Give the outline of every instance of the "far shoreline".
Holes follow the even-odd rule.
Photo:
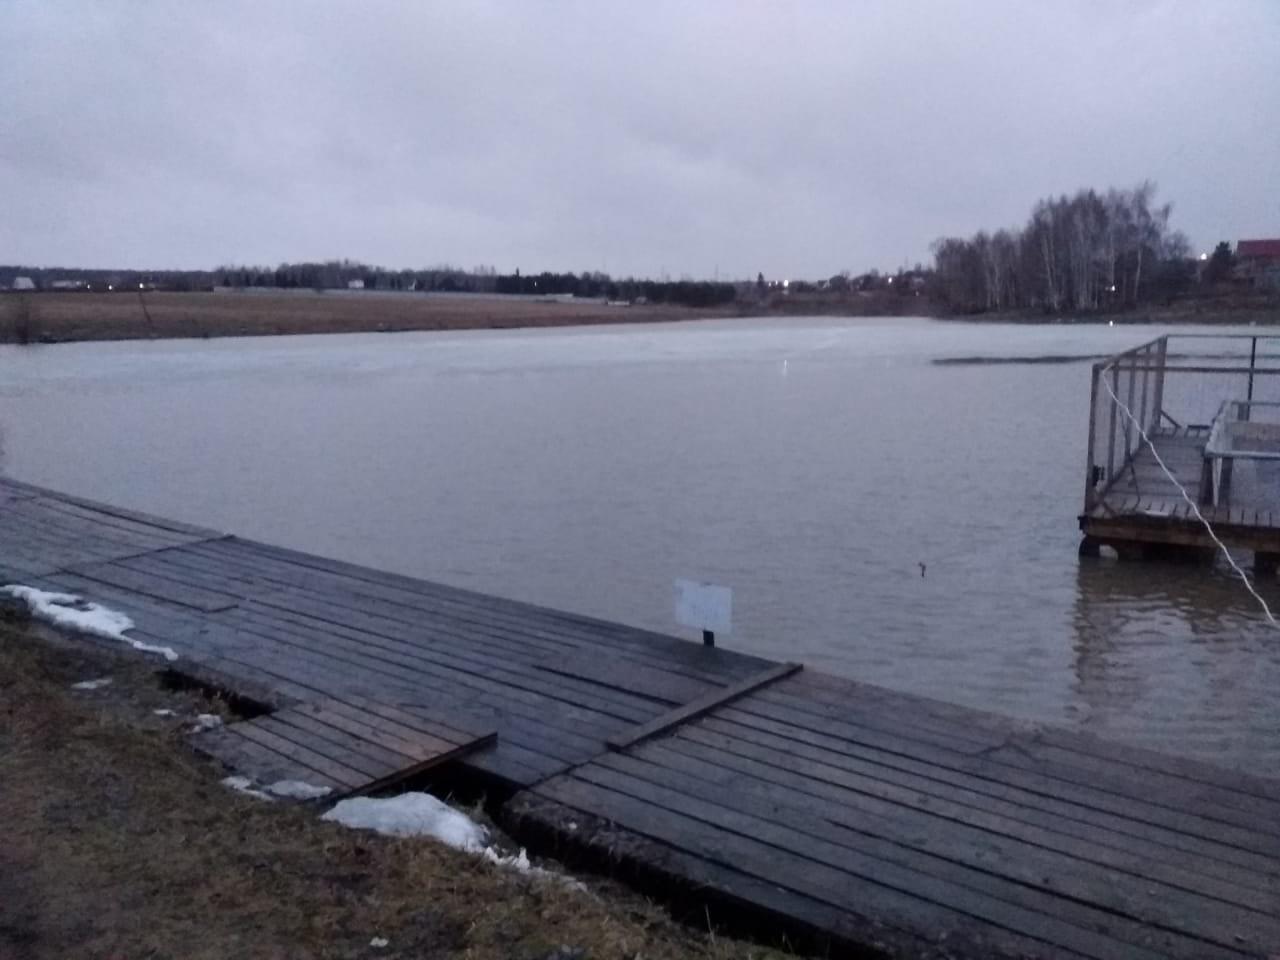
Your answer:
[[[339,292],[283,292],[256,290],[224,293],[147,292],[6,294],[0,297],[0,343],[56,343],[150,339],[186,339],[350,333],[535,329],[552,327],[629,325],[710,320],[817,317],[886,318],[922,317],[958,323],[1048,325],[1103,324],[1280,326],[1280,301],[1268,298],[1206,298],[1110,313],[1048,315],[1040,313],[1014,312],[948,315],[926,298],[906,297],[829,298],[798,296],[704,308],[664,304],[610,304],[606,302],[484,296],[351,295]]]

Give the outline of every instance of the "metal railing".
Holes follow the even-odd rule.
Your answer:
[[[1204,449],[1205,473],[1210,496],[1204,497],[1215,506],[1225,503],[1229,495],[1236,461],[1280,461],[1280,409],[1280,402],[1247,400],[1225,400],[1215,417]]]
[[[1142,432],[1152,437],[1174,433],[1204,434],[1206,446],[1211,443],[1212,426],[1232,402],[1238,419],[1248,420],[1255,410],[1280,405],[1280,335],[1200,334],[1165,335],[1093,364],[1084,510],[1088,515],[1132,464],[1142,445]],[[1216,456],[1221,463],[1229,451],[1219,450]]]

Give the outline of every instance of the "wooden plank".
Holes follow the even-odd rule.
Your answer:
[[[652,840],[641,833],[620,826],[577,807],[571,807],[529,790],[518,793],[503,809],[521,827],[530,826],[573,846],[597,850],[626,851],[626,859],[659,888],[677,892],[683,906],[718,925],[721,908],[740,916],[748,910],[774,938],[795,943],[816,937],[825,955],[843,955],[839,946],[865,952],[866,945],[875,944],[878,954],[900,957],[925,957],[937,951],[933,938],[907,929],[856,905],[838,907],[735,870],[730,859],[705,856]],[[990,952],[990,943],[975,943],[970,939],[949,938],[948,944],[956,950],[970,945]]]
[[[347,714],[331,709],[331,703],[326,701],[318,704],[306,704],[249,722],[258,730],[266,731],[366,775],[361,783],[348,787],[348,792],[366,792],[375,790],[492,746],[497,738],[493,732],[458,743],[452,743],[420,733],[414,741],[404,740],[353,722]]]
[[[983,730],[986,735],[981,738],[1032,735],[1040,743],[1104,760],[1130,770],[1139,781],[1150,771],[1208,785],[1221,790],[1255,796],[1280,803],[1280,781],[1266,779],[1193,759],[1175,756],[1100,738],[1093,734],[1010,718],[938,700],[881,688],[848,678],[812,671],[806,671],[760,694],[765,697],[786,695],[792,692],[810,699],[816,706],[824,702],[839,706],[855,701],[879,705],[883,709],[912,719],[927,717],[958,731]]]
[[[409,761],[421,761],[456,748],[459,744],[427,734],[403,730],[395,731],[366,723],[352,711],[345,711],[334,707],[331,701],[301,704],[292,710],[276,716],[306,717],[351,737],[397,754]]]
[[[429,673],[397,668],[394,663],[365,659],[359,643],[350,643],[351,653],[346,652],[344,639],[334,636],[331,650],[307,645],[293,645],[284,631],[261,634],[262,638],[288,647],[289,659],[264,662],[254,650],[234,653],[240,660],[253,661],[259,669],[268,669],[287,676],[291,670],[305,674],[310,663],[323,668],[325,675],[316,688],[328,694],[349,693],[356,678],[366,687],[375,683],[384,689],[398,688],[406,699],[411,693],[419,703],[456,703],[461,699],[511,715],[512,724],[520,728],[542,729],[549,753],[561,755],[562,760],[580,762],[600,747],[604,735],[624,729],[625,724],[615,718],[596,713],[566,702],[508,687],[482,676],[441,669]],[[599,734],[595,737],[586,735],[588,731]],[[504,737],[512,731],[503,729]]]
[[[382,586],[391,585],[419,593],[424,597],[466,611],[467,615],[497,617],[508,627],[538,625],[543,629],[561,632],[580,641],[624,646],[640,657],[660,656],[663,661],[696,669],[713,669],[715,676],[733,672],[740,679],[761,668],[770,665],[770,661],[718,648],[706,648],[672,636],[572,613],[388,573],[239,538],[231,537],[198,546],[199,552],[243,559],[248,555],[256,556],[258,560],[287,568],[324,572]]]
[[[344,608],[315,598],[279,594],[253,599],[254,607],[307,616],[313,623],[357,629],[376,642],[380,651],[443,667],[479,674],[510,687],[545,693],[633,722],[643,722],[654,715],[656,705],[652,701],[617,691],[607,691],[592,685],[531,670],[504,657],[485,654],[482,649],[459,650],[428,642],[408,642],[416,627],[413,623],[396,621],[382,615]]]
[[[343,784],[256,742],[223,728],[192,735],[188,740],[196,750],[217,760],[231,770],[250,779],[256,784],[265,786],[284,780],[300,781],[318,787],[327,788],[330,792],[327,796],[341,795],[346,789]]]
[[[623,750],[652,737],[661,735],[680,725],[726,705],[734,700],[762,687],[790,676],[802,669],[802,665],[794,663],[783,663],[766,670],[726,688],[711,691],[703,696],[622,734],[609,737],[606,742],[611,750]]]
[[[1275,872],[1275,858],[1180,830],[1176,827],[1085,804],[1028,789],[1017,783],[991,779],[932,762],[931,758],[905,755],[849,742],[834,748],[817,735],[805,735],[798,739],[769,732],[758,724],[763,723],[747,715],[744,723],[712,716],[698,722],[704,730],[729,736],[785,754],[792,754],[840,769],[898,783],[973,806],[997,806],[1009,816],[1043,824],[1045,815],[1109,831],[1115,836],[1145,841],[1176,851],[1179,857],[1194,856],[1211,862],[1215,861],[1265,878]],[[1227,878],[1236,879],[1242,875],[1235,869],[1227,872]],[[692,736],[692,731],[681,730],[679,736]],[[1250,883],[1248,875],[1239,882]]]
[[[653,702],[620,694],[611,695],[583,684],[577,686],[503,662],[501,658],[472,653],[461,653],[443,646],[408,642],[403,631],[379,622],[375,618],[347,615],[340,611],[323,610],[313,606],[305,615],[331,645],[348,647],[351,654],[365,660],[373,658],[421,673],[472,678],[474,682],[560,701],[626,722],[642,722],[654,716],[659,706]],[[283,600],[260,598],[245,604],[246,608],[269,609],[288,618],[291,613]],[[354,646],[342,640],[352,629],[359,632],[359,642]]]
[[[564,775],[536,788],[537,794],[609,819],[640,834],[721,863],[729,862],[738,870],[824,902],[876,916],[893,925],[926,932],[934,938],[990,937],[988,949],[1016,956],[1042,956],[1057,947],[1104,960],[1160,956],[1154,951],[1122,944],[1104,935],[1078,928],[953,883],[911,873],[882,860],[853,855],[843,849],[817,842],[811,843],[791,829],[667,791],[648,790],[632,781],[614,781],[614,786]]]
[[[1163,884],[1263,912],[1274,913],[1279,902],[1276,893],[1238,884],[1195,870],[1184,856],[1172,863],[1121,847],[1107,846],[1105,831],[1061,831],[1061,824],[1050,820],[1042,825],[1005,815],[997,806],[970,806],[876,779],[850,774],[798,758],[737,743],[732,750],[713,744],[716,738],[693,731],[643,746],[640,755],[659,756],[669,765],[680,767],[683,758],[705,777],[724,776],[725,782],[758,781],[822,801],[828,817],[846,818],[850,827],[875,827],[878,835],[894,838],[901,843],[944,849],[953,840],[975,844],[969,855],[976,865],[985,861],[992,846],[1005,838],[1094,864],[1098,869],[1156,880]]]
[[[1080,783],[1141,802],[1194,813],[1207,818],[1280,836],[1280,803],[1236,791],[1232,788],[1149,770],[1139,774],[1131,766],[1042,743],[1033,734],[987,730],[975,725],[958,730],[956,725],[910,710],[910,699],[901,702],[869,696],[865,702],[839,704],[818,699],[808,700],[796,692],[774,688],[743,699],[736,706],[741,709],[818,732],[865,728],[918,741],[927,746],[954,750],[964,756],[979,756],[1002,764],[1074,783]]]
[[[1280,941],[1280,922],[1262,912],[1219,903],[1142,877],[1123,878],[1073,858],[993,835],[961,837],[957,828],[919,817],[907,821],[861,813],[846,818],[841,808],[782,787],[740,777],[716,777],[713,764],[685,761],[670,767],[662,750],[645,748],[640,755],[610,754],[574,771],[571,776],[651,799],[664,790],[793,831],[798,838],[787,854],[820,860],[842,869],[861,856],[900,867],[914,875],[942,880],[1084,928],[1098,930],[1125,943],[1150,946],[1153,927],[1167,930],[1160,948],[1170,956],[1199,960],[1213,956],[1238,960],[1233,930],[1249,930],[1256,938],[1253,948]]]
[[[65,569],[69,572],[86,579],[98,581],[142,595],[159,599],[207,613],[219,612],[236,606],[242,598],[214,591],[192,586],[160,576],[140,573],[130,569],[109,562],[69,566]]]
[[[596,650],[579,652],[533,664],[534,669],[584,680],[596,685],[643,696],[669,704],[682,704],[707,695],[723,686],[693,679],[686,676],[611,656],[608,652]]]
[[[441,702],[438,712],[425,705],[418,705],[415,712],[411,713],[389,703],[353,697],[347,699],[354,709],[361,710],[370,723],[380,726],[402,728],[415,733],[423,733],[457,744],[488,736],[496,731],[480,718],[471,716],[465,711],[459,711],[457,702]]]
[[[1043,797],[1158,826],[1225,846],[1264,854],[1280,864],[1280,837],[1237,825],[1220,822],[1179,808],[1164,807],[1130,797],[1122,797],[1091,786],[993,762],[979,755],[966,756],[942,748],[869,729],[842,725],[833,721],[827,724],[828,732],[814,731],[736,709],[731,705],[716,715],[751,729],[796,742],[823,747],[834,754],[861,747],[912,758],[936,768],[962,774],[991,783],[1016,788],[1030,797]]]
[[[340,761],[353,768],[370,774],[371,779],[379,779],[414,762],[419,757],[402,753],[389,742],[378,742],[349,732],[309,713],[303,705],[253,720],[260,726]]]
[[[245,721],[227,726],[226,730],[269,749],[304,768],[341,785],[346,789],[356,789],[368,780],[368,776],[362,772],[281,736],[253,721]]]
[[[13,489],[27,492],[84,508],[89,511],[111,517],[129,520],[145,525],[190,536],[197,539],[210,538],[218,538],[224,536],[221,532],[104,503],[16,480],[7,477],[6,485]]]

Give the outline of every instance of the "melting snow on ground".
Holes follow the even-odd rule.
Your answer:
[[[280,780],[267,785],[263,789],[268,793],[274,796],[293,799],[316,799],[326,796],[332,792],[331,788],[326,786],[319,786],[296,780]]]
[[[229,776],[220,781],[224,786],[250,796],[265,800],[271,800],[277,797],[291,799],[300,799],[304,800],[321,798],[331,793],[331,787],[319,786],[296,780],[281,780],[265,785],[256,785],[250,778],[242,776]]]
[[[130,644],[135,650],[159,654],[171,661],[178,659],[178,655],[172,648],[148,644],[125,636],[125,632],[135,627],[132,620],[126,615],[73,594],[50,592],[31,587],[10,584],[0,587],[0,593],[22,600],[27,606],[32,616],[61,627]]]
[[[206,731],[220,727],[223,723],[222,718],[218,715],[214,714],[200,713],[195,718],[195,725],[192,729],[193,732]]]
[[[386,798],[359,797],[342,800],[323,815],[322,819],[334,821],[351,828],[373,830],[379,833],[400,837],[429,836],[455,848],[474,853],[483,853],[488,837],[484,828],[463,814],[429,794],[414,792]]]
[[[552,877],[578,889],[586,890],[582,884],[569,878],[532,866],[523,847],[517,855],[503,855],[489,843],[486,829],[430,794],[411,792],[388,798],[357,797],[340,801],[321,817],[355,829],[367,829],[384,834],[401,837],[428,836],[457,849],[477,854],[494,864],[541,877]]]
[[[77,690],[93,690],[112,684],[112,679],[107,677],[92,680],[80,681],[71,685],[71,688]]]
[[[273,798],[265,793],[253,787],[252,782],[249,778],[242,776],[229,776],[222,779],[221,783],[225,786],[238,792],[260,799],[269,801]]]

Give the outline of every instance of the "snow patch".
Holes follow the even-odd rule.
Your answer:
[[[153,714],[160,717],[171,717],[175,715],[175,712],[171,709],[165,708],[153,709]]]
[[[93,690],[110,685],[113,679],[107,677],[91,680],[87,680],[71,684],[71,689],[80,690]]]
[[[488,836],[485,828],[431,795],[423,793],[408,793],[388,798],[359,797],[342,800],[321,817],[355,829],[367,829],[393,836],[405,837],[428,836],[456,849],[475,854],[495,865],[540,878],[554,879],[574,889],[585,891],[586,887],[577,880],[531,865],[524,847],[516,855],[503,855],[494,846],[487,844]]]
[[[342,800],[323,815],[322,819],[332,821],[354,829],[366,829],[387,835],[403,837],[429,836],[457,849],[475,853],[483,853],[488,834],[483,827],[428,793],[412,792],[386,798],[355,797]]]
[[[221,783],[225,786],[238,792],[260,799],[269,801],[273,800],[271,796],[253,787],[252,782],[249,778],[241,776],[229,776],[222,779]]]
[[[221,717],[215,714],[207,714],[203,713],[197,715],[195,719],[195,725],[192,729],[192,732],[197,732],[211,730],[216,728],[222,726],[223,722]]]
[[[319,786],[296,780],[280,780],[262,787],[267,793],[277,797],[297,799],[316,799],[326,796],[333,791],[329,786]]]
[[[171,661],[178,659],[177,653],[171,648],[149,644],[125,636],[125,632],[135,627],[133,622],[126,614],[86,600],[74,594],[52,592],[22,585],[9,584],[0,587],[0,593],[24,601],[32,616],[60,627],[127,643],[140,652],[158,653]]]
[[[380,949],[389,946],[390,941],[386,938],[380,937],[373,937],[371,940],[369,945],[374,948],[378,948]]]

